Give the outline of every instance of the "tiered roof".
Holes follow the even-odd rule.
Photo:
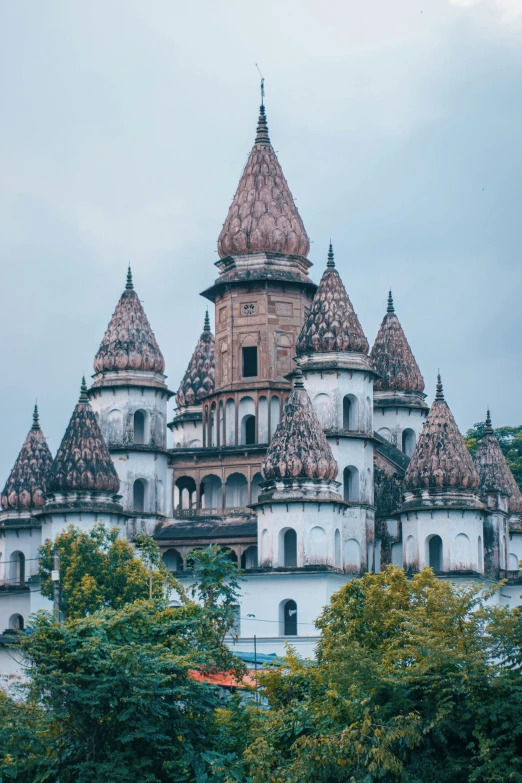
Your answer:
[[[485,434],[479,442],[474,459],[475,465],[479,476],[481,493],[496,492],[502,493],[508,497],[508,506],[511,513],[522,513],[522,495],[511,470],[501,449],[491,423],[490,411],[487,410]]]
[[[243,172],[235,195],[218,240],[218,251],[220,258],[236,255],[260,252],[272,252],[295,255],[307,256],[310,248],[309,240],[273,147],[270,142],[264,104],[261,104],[255,142]]]
[[[42,507],[45,502],[45,496],[52,464],[52,457],[45,436],[40,426],[37,404],[35,406],[33,416],[33,423],[3,490],[1,496],[1,505],[4,510],[23,510]]]
[[[425,387],[424,380],[401,325],[394,309],[391,289],[388,298],[387,312],[382,322],[370,355],[376,372],[381,376],[374,382],[374,390],[393,391],[423,392]]]
[[[407,490],[419,490],[431,488],[475,489],[479,483],[478,474],[451,412],[444,398],[442,383],[439,373],[435,399],[427,418],[406,472],[403,484]]]
[[[297,355],[327,352],[357,352],[367,354],[369,350],[369,345],[339,274],[335,268],[333,249],[330,242],[327,265],[315,295],[311,308],[306,318],[297,342]]]
[[[83,377],[80,396],[52,466],[49,482],[49,492],[83,491],[117,493],[120,485],[119,479],[87,394],[87,388]]]
[[[204,327],[188,366],[176,396],[177,405],[181,407],[198,404],[201,399],[214,391],[215,379],[215,340],[210,328],[208,310],[205,317]]]
[[[293,389],[285,404],[280,422],[277,427],[263,462],[263,474],[266,480],[303,478],[332,480],[337,477],[338,467],[304,386],[302,369],[298,368],[295,372]]]
[[[131,269],[129,265],[126,287],[117,305],[94,361],[94,368],[96,372],[127,370],[142,370],[163,373],[165,368],[165,362],[142,305],[133,285]]]

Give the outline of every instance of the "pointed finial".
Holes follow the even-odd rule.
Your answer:
[[[445,397],[444,399],[443,387],[441,379],[440,371],[438,372],[437,379],[436,391],[435,400],[437,400],[444,401]]]
[[[387,311],[387,313],[394,313],[394,308],[392,292],[391,288],[390,288],[388,296]]]
[[[39,414],[38,409],[37,403],[35,403],[33,414],[33,420],[32,429],[35,430],[40,430]]]
[[[130,264],[129,264],[128,268],[126,286],[125,285],[126,290],[132,290],[134,289],[131,269]]]
[[[89,401],[88,395],[87,392],[87,387],[85,379],[85,376],[82,377],[81,391],[79,399],[80,404],[81,403],[88,403]]]
[[[264,105],[264,78],[261,76],[261,102],[256,135],[255,144],[270,145],[270,140]]]
[[[327,259],[327,267],[329,268],[333,268],[335,267],[334,256],[333,248],[331,240],[330,239],[329,248]]]
[[[210,332],[211,330],[208,309],[206,311],[204,322],[204,332]]]
[[[304,383],[303,376],[303,371],[299,365],[294,372],[293,389],[305,389]]]
[[[485,423],[485,431],[488,435],[493,433],[490,411],[488,406],[487,413]]]

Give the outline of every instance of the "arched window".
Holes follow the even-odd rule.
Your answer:
[[[344,542],[344,562],[345,570],[356,573],[360,572],[361,566],[361,548],[359,542],[355,539],[352,538]]]
[[[257,546],[254,545],[247,548],[243,553],[241,557],[241,567],[243,570],[247,570],[258,567],[258,551]]]
[[[343,482],[344,502],[359,502],[359,472],[355,466],[346,466],[343,472]]]
[[[383,427],[377,430],[377,434],[379,435],[386,440],[391,443],[392,442],[392,438],[391,431],[388,427]]]
[[[261,473],[257,473],[252,477],[251,486],[251,502],[254,503],[258,500],[261,490],[261,485],[264,481],[263,477]]]
[[[8,626],[10,630],[23,631],[25,627],[24,620],[23,616],[19,614],[13,614],[9,619]]]
[[[110,445],[117,444],[121,444],[123,441],[123,413],[118,409],[112,409],[108,415],[108,440]]]
[[[280,553],[279,562],[281,566],[292,567],[297,567],[297,538],[296,531],[291,528],[286,528],[280,532]]]
[[[258,403],[258,443],[269,443],[268,428],[268,404],[266,396],[260,396]]]
[[[308,560],[312,563],[319,563],[324,564],[326,561],[326,534],[324,529],[319,526],[314,526],[310,531],[308,539]]]
[[[472,570],[471,555],[471,542],[468,536],[462,533],[455,536],[453,562],[455,567],[467,570]]]
[[[256,426],[255,415],[249,414],[244,416],[241,424],[241,445],[254,445],[256,441]]]
[[[414,536],[411,535],[407,537],[405,546],[406,564],[407,568],[415,565],[416,555],[416,551],[415,540]]]
[[[238,563],[238,558],[237,554],[234,550],[227,546],[222,546],[220,547],[221,551],[225,554],[227,560],[236,564]]]
[[[519,571],[519,559],[517,555],[513,553],[509,553],[509,570],[514,571]]]
[[[134,444],[144,445],[149,443],[149,434],[148,429],[149,417],[147,412],[142,410],[137,410],[134,414]]]
[[[179,513],[185,512],[186,515],[190,515],[196,508],[197,502],[196,483],[193,477],[189,476],[180,476],[175,483],[175,510]]]
[[[280,419],[280,401],[278,395],[271,396],[270,405],[270,429],[269,438],[271,439],[279,423]]]
[[[11,554],[10,585],[24,584],[26,580],[25,567],[25,555],[20,551],[16,551]]]
[[[133,489],[133,510],[138,513],[146,511],[146,505],[148,500],[147,496],[148,484],[146,480],[142,479],[138,479],[134,482]]]
[[[442,571],[443,565],[443,546],[441,537],[437,535],[433,535],[427,539],[428,549],[428,565],[436,572]]]
[[[291,599],[286,600],[281,602],[279,609],[280,635],[289,636],[296,636],[298,627],[297,609],[297,605],[295,601]]]
[[[343,429],[345,430],[354,431],[358,429],[358,403],[357,399],[354,395],[350,394],[343,397]]]
[[[478,564],[479,572],[482,573],[483,571],[483,552],[482,539],[480,535],[478,538]]]
[[[235,440],[235,400],[230,398],[226,401],[225,408],[225,416],[226,422],[225,426],[226,432],[226,446],[234,446],[236,441]]]
[[[222,483],[220,478],[214,474],[209,474],[203,477],[200,490],[201,494],[201,507],[205,509],[222,509]]]
[[[334,554],[335,560],[335,566],[339,568],[341,565],[341,542],[340,533],[339,529],[336,529],[335,534],[335,556]]]
[[[415,448],[416,440],[416,435],[413,429],[407,427],[402,433],[402,449],[403,453],[410,457],[411,457]]]
[[[183,559],[181,555],[178,550],[173,548],[167,550],[163,553],[162,558],[163,562],[168,570],[172,572],[179,572],[183,570]]]
[[[246,507],[248,503],[248,483],[246,477],[240,473],[232,473],[227,479],[225,492],[226,492],[225,498],[226,508]]]

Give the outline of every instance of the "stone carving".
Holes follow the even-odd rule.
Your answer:
[[[425,383],[398,318],[394,310],[392,295],[390,290],[388,300],[388,308],[380,327],[370,355],[375,369],[381,378],[375,380],[374,390],[424,392]]]
[[[281,420],[277,427],[263,462],[263,474],[266,480],[290,478],[302,478],[331,480],[337,477],[338,467],[307,393],[302,378],[302,372],[299,367],[296,371],[293,389],[284,406]]]
[[[307,256],[310,248],[309,240],[291,193],[269,138],[264,106],[261,106],[256,139],[243,173],[218,240],[218,252],[221,259],[231,255],[261,252],[274,252],[295,255]]]
[[[45,503],[45,494],[53,460],[45,437],[40,427],[37,405],[35,405],[33,417],[33,424],[26,438],[18,457],[1,494],[1,505],[4,510],[15,509],[19,510],[42,507]]]
[[[143,370],[163,373],[165,368],[164,359],[141,303],[133,287],[131,271],[129,266],[126,287],[117,305],[94,361],[94,368],[96,372],[124,370]]]
[[[436,397],[426,420],[405,475],[404,485],[407,490],[430,488],[442,488],[475,489],[479,483],[479,477],[472,460],[450,410],[444,398],[441,380],[439,374],[437,385]]]
[[[359,352],[367,354],[369,350],[369,346],[359,321],[338,272],[335,268],[332,245],[330,244],[327,267],[323,275],[313,301],[310,311],[307,315],[297,343],[297,355],[321,352]]]
[[[49,492],[86,491],[98,491],[116,494],[119,489],[120,483],[106,444],[87,396],[87,388],[83,379],[79,401],[76,406],[52,466],[49,481]]]

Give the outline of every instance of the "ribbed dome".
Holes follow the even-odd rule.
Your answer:
[[[208,310],[205,317],[204,327],[186,371],[176,396],[177,405],[181,407],[198,404],[202,398],[214,391],[215,379],[215,355],[214,351],[215,343],[214,336],[211,331]]]
[[[315,295],[311,308],[306,318],[297,342],[297,355],[327,352],[357,352],[368,354],[369,346],[361,326],[339,274],[335,268],[332,245],[330,243],[327,266]]]
[[[302,478],[315,479],[336,479],[338,467],[304,386],[302,378],[302,372],[299,367],[296,371],[293,389],[285,404],[280,422],[277,427],[263,462],[263,474],[266,479]]]
[[[45,500],[45,495],[52,464],[52,456],[40,426],[37,406],[35,405],[33,417],[33,424],[26,438],[18,457],[1,494],[1,505],[4,510],[14,509],[21,510],[43,507]]]
[[[218,240],[218,252],[221,259],[231,255],[261,252],[273,252],[294,255],[308,256],[310,247],[309,240],[291,193],[269,138],[264,105],[260,109],[256,140],[244,169],[235,195]]]
[[[388,308],[380,327],[370,355],[375,369],[381,377],[374,382],[374,390],[395,391],[423,392],[425,387],[424,380],[398,318],[394,310],[392,295],[390,290],[388,301]]]
[[[433,488],[475,489],[479,483],[479,478],[471,457],[467,449],[450,410],[443,396],[442,385],[439,374],[435,400],[429,413],[405,474],[404,487],[409,490]]]
[[[522,495],[496,437],[491,424],[490,412],[487,410],[485,435],[479,441],[474,459],[480,482],[479,486],[482,494],[489,492],[499,492],[509,497],[509,509],[511,513],[520,513],[522,509]]]
[[[49,492],[86,491],[106,492],[114,494],[118,492],[120,483],[106,444],[88,398],[86,384],[83,378],[80,396],[52,466],[49,482]]]
[[[163,373],[165,368],[164,359],[138,296],[135,291],[133,285],[131,271],[129,266],[126,287],[117,305],[94,361],[94,368],[96,372],[127,370],[143,370]]]

